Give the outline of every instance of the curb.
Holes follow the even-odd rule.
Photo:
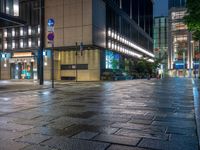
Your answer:
[[[200,149],[200,102],[199,91],[198,91],[199,89],[194,80],[195,79],[192,79],[193,89],[194,103],[195,115],[195,119],[197,128],[197,132],[199,147]]]

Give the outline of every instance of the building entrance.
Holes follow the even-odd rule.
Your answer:
[[[11,66],[11,79],[33,79],[33,63],[31,62],[19,62],[17,63],[12,63]]]

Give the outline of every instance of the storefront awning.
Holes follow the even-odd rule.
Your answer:
[[[22,20],[17,17],[13,16],[0,12],[0,28],[14,26],[18,26],[26,24],[26,22]]]

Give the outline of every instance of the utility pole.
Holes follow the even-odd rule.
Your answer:
[[[186,66],[185,61],[185,50],[183,50],[183,62],[184,66],[183,67],[183,72],[185,78],[186,68],[185,64]]]
[[[44,83],[44,75],[43,70],[44,72],[44,65],[43,67],[44,63],[43,59],[44,43],[45,42],[44,39],[45,32],[44,23],[45,19],[44,8],[44,0],[40,0],[40,32],[41,30],[40,35],[40,47],[38,51],[38,59],[39,57],[38,61],[39,65],[38,63],[38,68],[39,74],[38,72],[39,77],[38,77],[40,81],[40,83],[39,81],[40,85],[43,85]]]
[[[52,57],[51,60],[52,60],[51,63],[52,69],[51,73],[52,83],[52,88],[54,88],[54,43],[52,44],[51,57]]]
[[[77,79],[78,77],[77,72],[78,74],[77,67],[77,61],[78,49],[78,43],[76,41],[76,53],[75,51],[76,58],[75,67],[76,71],[75,69],[76,73],[76,77],[75,81],[77,82],[78,80]]]

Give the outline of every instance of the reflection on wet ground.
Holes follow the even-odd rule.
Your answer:
[[[0,91],[0,150],[16,150],[20,149],[27,150],[116,150],[144,150],[149,149],[178,150],[198,150],[198,143],[196,131],[196,126],[194,116],[194,109],[191,80],[187,79],[168,79],[164,80],[141,80],[110,82],[84,83],[76,83],[58,84],[54,90],[47,87],[41,87],[27,88],[23,85],[17,84],[15,88],[7,86],[5,91]]]

